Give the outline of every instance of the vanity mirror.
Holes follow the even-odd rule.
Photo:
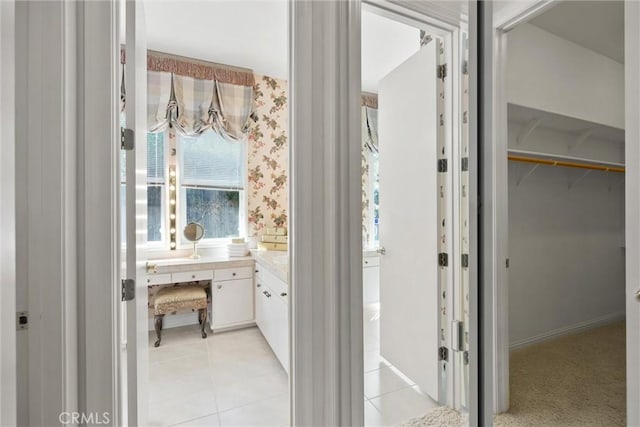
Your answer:
[[[183,233],[185,238],[193,243],[193,250],[192,254],[189,258],[196,259],[200,258],[197,252],[197,242],[203,238],[205,233],[205,230],[202,224],[193,222],[191,222],[185,226]]]

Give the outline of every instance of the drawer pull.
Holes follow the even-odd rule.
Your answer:
[[[218,284],[217,287],[218,289],[222,289],[222,285],[220,284]]]
[[[256,268],[255,273],[259,273],[259,270],[257,269]]]
[[[193,276],[192,274],[192,278],[195,279],[196,277],[195,273]]]
[[[283,292],[279,295],[283,297],[287,296],[287,293],[286,292]]]
[[[258,283],[256,286],[257,288],[258,286],[258,288],[262,286],[262,285]]]
[[[232,275],[233,276],[235,277],[236,276],[236,272],[233,272]]]

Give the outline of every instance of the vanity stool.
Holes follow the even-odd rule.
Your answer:
[[[172,313],[184,309],[198,310],[199,314],[199,321],[201,325],[201,335],[203,339],[207,337],[207,333],[205,332],[205,328],[207,317],[207,296],[206,291],[202,287],[190,285],[180,285],[160,289],[155,297],[154,306],[154,321],[157,340],[153,347],[159,347],[161,342],[161,331],[165,314]]]

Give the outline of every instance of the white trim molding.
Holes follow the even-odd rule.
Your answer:
[[[77,75],[79,104],[77,113],[78,157],[78,230],[79,252],[78,263],[79,285],[79,317],[78,332],[80,339],[79,357],[80,371],[79,380],[81,393],[80,410],[85,413],[107,414],[111,425],[119,425],[118,401],[119,385],[119,362],[120,356],[118,306],[120,302],[118,237],[119,176],[117,167],[119,160],[119,61],[118,2],[86,1],[77,2],[79,27],[77,37],[80,42]]]
[[[29,324],[27,332],[28,348],[28,378],[21,378],[20,382],[28,382],[28,420],[20,420],[31,425],[58,425],[61,412],[72,412],[78,409],[77,312],[76,297],[77,293],[76,162],[77,145],[76,130],[77,87],[75,77],[77,45],[76,28],[77,4],[60,1],[45,2],[20,2],[20,13],[16,14],[16,29],[21,28],[16,37],[21,59],[16,61],[20,84],[16,84],[16,156],[20,155],[24,167],[17,170],[16,183],[20,182],[21,190],[17,195],[25,209],[24,216],[17,225],[17,232],[22,238],[18,261],[25,267],[18,279],[22,293],[28,295]]]
[[[549,331],[524,339],[514,342],[509,345],[509,350],[513,350],[522,348],[551,339],[574,334],[607,325],[625,319],[625,311],[620,311],[585,321],[559,328]]]
[[[624,7],[625,23],[625,123],[625,162],[626,166],[625,179],[625,212],[626,280],[626,338],[627,426],[640,426],[640,368],[638,362],[640,358],[640,303],[635,294],[640,288],[640,265],[637,261],[640,256],[640,196],[637,187],[640,182],[640,147],[637,142],[640,138],[640,82],[638,78],[640,74],[640,3],[634,0],[627,0]]]
[[[293,300],[292,311],[292,425],[308,426],[331,425],[363,426],[363,326],[362,283],[360,103],[360,1],[292,1],[290,5],[290,35],[291,157],[291,287]]]
[[[2,104],[0,115],[2,126],[0,126],[0,234],[2,238],[0,242],[0,290],[0,425],[5,426],[17,425],[17,379],[16,330],[16,283],[15,180],[15,11],[15,2],[11,0],[0,1],[0,97]]]

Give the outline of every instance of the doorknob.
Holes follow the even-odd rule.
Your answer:
[[[640,299],[640,289],[635,292],[635,297],[638,299]]]
[[[381,246],[380,248],[376,250],[376,252],[382,255],[385,255],[386,254],[386,250],[384,246]]]

